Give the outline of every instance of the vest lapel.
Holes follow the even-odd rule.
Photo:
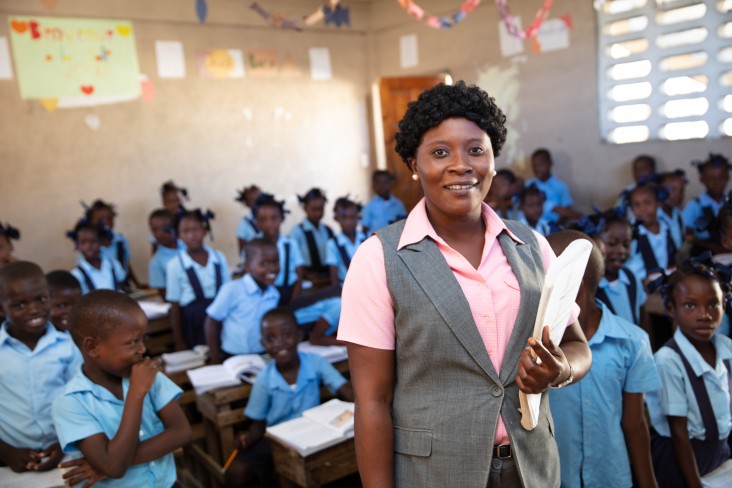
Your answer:
[[[476,362],[493,381],[498,383],[498,376],[492,364],[471,313],[469,305],[458,283],[437,246],[431,239],[426,238],[419,242],[406,246],[397,252],[400,257],[436,308],[444,321],[470,355]]]

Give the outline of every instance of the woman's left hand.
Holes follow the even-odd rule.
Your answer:
[[[527,340],[529,345],[522,352],[519,362],[516,383],[520,390],[526,393],[541,393],[552,385],[557,384],[569,377],[570,371],[570,366],[563,352],[550,338],[549,327],[545,326],[542,332],[542,343],[531,337]],[[532,350],[542,362],[538,363],[532,354]]]

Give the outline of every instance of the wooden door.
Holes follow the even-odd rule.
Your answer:
[[[394,174],[396,178],[392,193],[404,203],[409,212],[422,197],[421,187],[418,182],[412,180],[410,171],[395,150],[395,135],[398,129],[398,122],[403,116],[410,101],[416,100],[420,93],[444,81],[444,76],[433,76],[429,77],[385,78],[379,80],[380,101],[384,134],[383,134],[386,157],[387,170]]]

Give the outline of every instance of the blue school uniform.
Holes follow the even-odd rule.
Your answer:
[[[335,238],[328,241],[326,251],[326,258],[325,263],[329,266],[335,266],[338,270],[338,278],[342,287],[348,269],[350,265],[351,260],[357,249],[366,238],[365,234],[361,230],[356,230],[354,243],[342,232],[338,234]]]
[[[600,282],[595,297],[605,304],[610,310],[614,314],[636,325],[640,324],[640,310],[647,298],[647,294],[641,281],[632,271],[624,267],[618,273],[618,278],[610,283],[604,276]]]
[[[317,272],[323,272],[328,269],[325,265],[326,259],[326,246],[328,241],[335,236],[333,230],[327,225],[321,223],[316,227],[309,219],[305,219],[292,229],[289,236],[298,246],[302,257],[302,262],[304,267]]]
[[[361,224],[369,233],[373,232],[407,216],[407,212],[402,201],[392,195],[387,199],[383,199],[380,195],[375,195],[363,208],[361,214]]]
[[[109,245],[100,247],[101,254],[103,258],[108,258],[117,260],[122,266],[124,273],[121,280],[125,279],[129,271],[129,263],[131,256],[130,246],[127,238],[122,234],[112,230],[112,239]]]
[[[123,400],[118,399],[107,389],[93,382],[80,371],[68,384],[61,395],[53,402],[52,414],[62,448],[67,453],[79,453],[77,442],[100,433],[111,439],[115,436],[119,428],[129,387],[129,378],[122,378]],[[122,479],[106,479],[98,482],[99,487],[110,486],[169,488],[176,482],[175,462],[172,452],[150,462],[130,466]],[[166,406],[180,397],[182,390],[160,372],[144,399],[139,431],[139,442],[145,441],[163,432],[166,429],[157,413]]]
[[[525,224],[535,231],[543,236],[548,236],[552,232],[550,223],[542,217],[539,218],[535,227],[531,226],[523,213],[524,212],[519,212],[517,220]]]
[[[635,189],[638,183],[633,182],[625,187],[619,194],[614,207],[622,209],[625,213],[626,216],[631,223],[635,222],[635,217],[632,212],[630,208],[630,201],[629,196],[631,191]]]
[[[330,327],[326,330],[325,335],[330,336],[334,334],[338,327],[341,309],[341,297],[334,297],[321,300],[307,306],[294,310],[294,314],[299,325],[309,324],[315,322],[321,318],[327,322]]]
[[[705,229],[697,228],[697,221],[704,216],[710,224],[719,212],[724,202],[724,201],[717,202],[705,191],[700,196],[693,199],[688,202],[683,211],[683,220],[686,227],[692,229],[697,238],[703,240],[708,240],[712,238],[710,232]]]
[[[630,257],[626,263],[625,267],[632,271],[639,279],[645,279],[650,271],[657,268],[667,269],[675,264],[675,256],[677,249],[668,226],[664,221],[659,221],[659,234],[654,234],[647,230],[645,226],[639,224],[637,235],[631,244]]]
[[[658,220],[666,223],[670,230],[673,239],[677,249],[680,249],[683,244],[685,233],[685,227],[682,213],[676,208],[672,208],[672,215],[670,216],[661,208],[659,206],[657,213]]]
[[[699,471],[702,476],[712,470],[730,455],[727,439],[732,429],[732,415],[730,407],[730,373],[728,366],[732,356],[732,340],[716,333],[711,340],[716,350],[716,362],[714,367],[709,365],[681,331],[677,329],[672,340],[656,352],[655,359],[662,386],[660,390],[647,396],[646,401],[652,426],[658,435],[653,440],[654,467],[660,486],[683,486],[673,450],[667,416],[686,417],[688,433],[695,455]]]
[[[250,274],[246,274],[240,279],[226,283],[206,310],[207,315],[218,321],[223,322],[221,334],[221,349],[229,355],[260,353],[264,351],[261,341],[261,332],[260,327],[262,316],[268,311],[276,307],[279,301],[279,293],[274,286],[269,286],[263,291]]]
[[[249,241],[256,237],[259,232],[259,230],[256,226],[253,215],[250,214],[249,216],[245,216],[239,223],[237,228],[236,233],[237,238],[245,241]]]
[[[597,301],[602,310],[602,316],[598,330],[589,342],[593,360],[592,368],[582,381],[559,390],[549,390],[549,400],[555,428],[555,436],[561,460],[561,484],[563,488],[604,486],[629,488],[633,485],[627,448],[621,424],[623,409],[623,393],[646,393],[660,388],[660,381],[653,359],[648,335],[633,324],[611,313],[605,305]]]
[[[224,283],[229,281],[229,273],[226,257],[219,251],[204,245],[208,255],[208,260],[205,267],[197,263],[188,255],[187,251],[179,251],[176,258],[170,260],[167,267],[166,288],[166,301],[178,303],[181,308],[181,328],[186,345],[191,348],[197,345],[206,344],[204,329],[204,323],[206,316],[206,308],[210,305],[218,291]]]
[[[153,289],[164,289],[166,286],[167,266],[171,259],[177,256],[178,252],[186,249],[186,245],[181,241],[177,240],[177,248],[170,248],[160,245],[159,244],[149,263],[149,286]]]
[[[93,266],[78,252],[77,257],[76,266],[70,271],[81,285],[82,295],[97,289],[106,289],[118,291],[122,290],[121,285],[125,278],[126,274],[121,264],[115,259],[101,257],[101,267],[98,269]]]
[[[326,360],[322,356],[306,353],[298,353],[300,360],[300,366],[295,387],[293,388],[284,379],[277,369],[275,361],[271,361],[257,377],[244,413],[249,418],[255,420],[265,420],[268,426],[273,426],[282,422],[301,416],[304,411],[320,404],[320,383],[326,385],[333,394],[346,383],[346,379]]]
[[[560,216],[551,210],[556,206],[567,207],[572,205],[573,201],[567,184],[552,175],[546,181],[542,181],[537,178],[530,179],[525,184],[525,188],[533,184],[537,186],[545,194],[544,211],[543,218],[550,223],[559,222]]]

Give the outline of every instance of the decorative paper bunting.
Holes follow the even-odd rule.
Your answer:
[[[495,0],[501,18],[505,25],[507,30],[512,35],[524,39],[530,39],[535,37],[542,23],[548,16],[553,0],[545,0],[543,6],[538,10],[532,23],[523,31],[518,28],[514,22],[513,17],[508,8],[506,0]]]
[[[306,25],[311,26],[324,20],[325,25],[332,24],[338,27],[342,25],[350,26],[350,13],[348,8],[340,5],[340,0],[329,0],[328,3],[324,4],[314,12],[303,19],[303,21]]]
[[[302,29],[297,25],[297,21],[284,18],[283,14],[273,14],[267,11],[256,2],[250,4],[250,8],[256,12],[265,19],[268,23],[274,27],[285,29],[290,29],[299,31]]]
[[[196,0],[196,13],[198,18],[201,23],[204,23],[206,19],[207,15],[207,7],[206,0]]]
[[[465,0],[456,13],[450,16],[441,16],[427,15],[424,10],[412,0],[398,0],[399,3],[407,13],[416,19],[423,22],[428,26],[435,29],[443,29],[452,27],[466,18],[481,2],[481,0]]]

